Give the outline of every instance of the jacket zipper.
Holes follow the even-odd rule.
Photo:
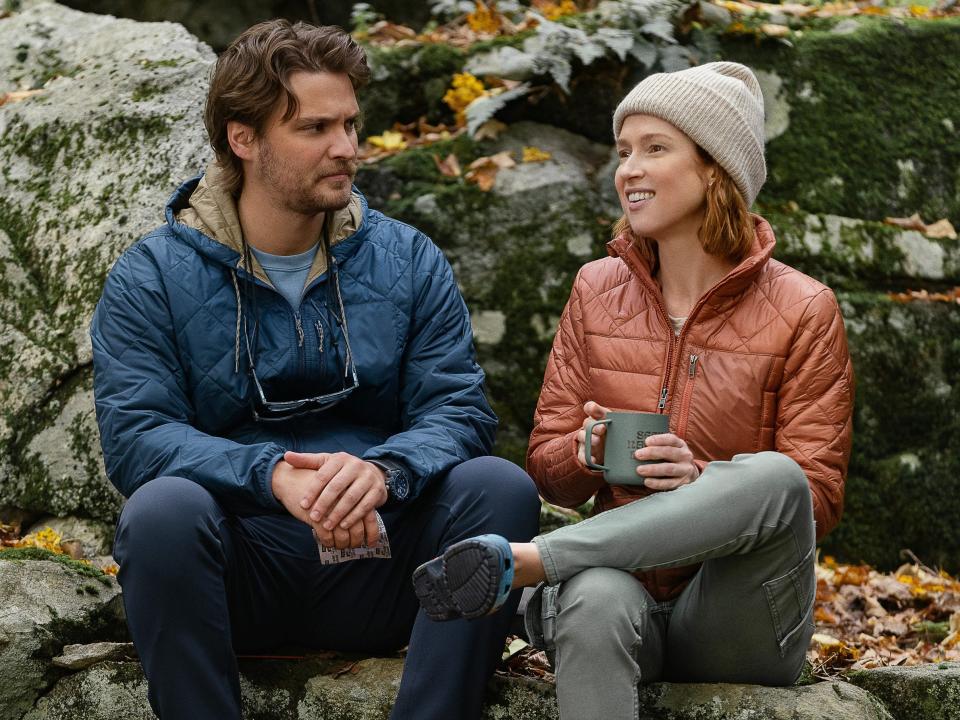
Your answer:
[[[300,312],[298,310],[294,312],[295,325],[298,341],[298,353],[299,367],[301,378],[306,372],[306,353],[304,347],[304,334]]]
[[[688,375],[688,380],[682,396],[679,416],[677,426],[677,435],[684,439],[688,418],[690,405],[699,357],[696,353],[689,356]]]

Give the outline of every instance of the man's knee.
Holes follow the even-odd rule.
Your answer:
[[[527,540],[536,533],[539,516],[540,502],[536,487],[528,474],[512,462],[494,456],[483,456],[466,461],[453,468],[442,482],[441,495],[449,498],[462,520],[480,521],[486,532],[497,532],[516,540]]]
[[[524,507],[539,512],[539,497],[534,483],[525,471],[510,461],[495,456],[484,456],[465,461],[454,468],[449,472],[448,481],[455,485],[458,493],[480,496],[498,506]]]
[[[222,511],[214,498],[206,489],[191,481],[178,477],[160,477],[148,482],[136,490],[124,506],[117,528],[115,551],[118,561],[122,564],[126,557],[134,554],[141,555],[149,548],[149,555],[158,556],[177,557],[179,553],[193,551],[205,530],[215,525],[222,515]]]

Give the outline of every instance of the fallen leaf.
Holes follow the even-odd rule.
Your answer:
[[[926,231],[926,224],[923,222],[918,213],[915,213],[908,218],[900,218],[886,217],[883,223],[909,230],[918,230],[922,232]]]
[[[500,134],[506,130],[508,126],[504,123],[495,119],[490,119],[480,125],[474,135],[474,139],[478,141],[486,139],[496,139]]]
[[[63,553],[76,560],[79,560],[85,558],[81,541],[77,540],[65,540],[60,543],[60,547]]]
[[[402,133],[387,130],[382,135],[376,136],[369,136],[366,141],[373,146],[388,151],[399,151],[407,148],[407,143]]]
[[[502,29],[504,17],[496,8],[496,1],[492,1],[489,5],[481,0],[476,0],[475,6],[475,10],[467,15],[467,22],[471,30],[477,33],[486,34],[496,34]]]
[[[948,219],[944,218],[926,226],[924,233],[927,237],[938,239],[957,239],[957,233]]]
[[[433,158],[436,165],[441,174],[446,177],[459,177],[462,173],[461,167],[455,154],[451,153],[445,159],[441,161],[438,154],[433,154]]]
[[[525,163],[534,163],[549,161],[552,157],[551,153],[542,150],[536,147],[530,146],[523,147],[522,162]]]
[[[24,90],[7,92],[0,96],[0,106],[21,101],[44,92],[42,89],[35,89],[31,90]]]

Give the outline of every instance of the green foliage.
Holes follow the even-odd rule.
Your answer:
[[[89,564],[79,562],[65,555],[57,554],[45,549],[33,547],[23,548],[0,548],[0,560],[7,561],[51,561],[59,564],[78,575],[94,579],[106,586],[110,585],[109,577],[99,569]],[[96,588],[90,585],[84,585],[81,591],[90,594],[98,594]]]

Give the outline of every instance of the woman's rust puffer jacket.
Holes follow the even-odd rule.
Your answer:
[[[790,456],[805,470],[812,493],[818,540],[838,523],[843,507],[843,487],[850,453],[854,379],[842,320],[834,294],[823,284],[771,258],[775,240],[768,222],[755,215],[757,238],[749,256],[698,301],[678,338],[669,323],[661,292],[637,247],[623,234],[608,244],[609,257],[586,264],[579,272],[559,326],[546,371],[528,451],[527,467],[545,499],[560,506],[577,507],[596,494],[595,513],[631,502],[654,492],[641,486],[611,486],[581,463],[576,453],[576,435],[586,417],[582,405],[590,399],[612,410],[669,413],[671,431],[686,441],[701,470],[711,460],[730,460],[735,454],[775,450]],[[657,601],[676,597],[699,566],[691,566],[637,574]]]

